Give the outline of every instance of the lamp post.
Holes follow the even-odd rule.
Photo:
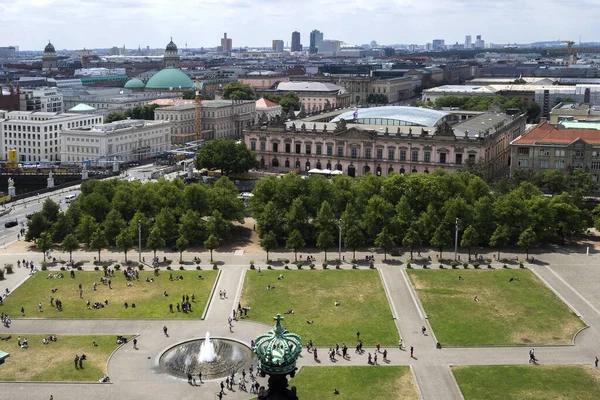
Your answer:
[[[455,261],[457,260],[457,256],[458,238],[459,220],[460,219],[456,218],[455,223]]]
[[[139,256],[139,260],[137,261],[141,262],[142,261],[141,250],[141,222],[139,219],[137,223],[138,231],[138,242]]]
[[[338,254],[338,258],[340,261],[340,263],[342,259],[341,255],[342,239],[342,221],[340,218],[339,223],[339,245]]]

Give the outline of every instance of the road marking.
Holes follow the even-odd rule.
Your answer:
[[[577,311],[577,309],[573,306],[559,293],[557,289],[550,285],[548,281],[545,279],[537,272],[534,269],[530,268],[531,271],[557,296],[560,300],[564,302],[567,307],[571,309],[577,316],[583,320],[584,319],[581,313]]]
[[[548,266],[544,266],[554,275],[564,284],[569,288],[583,301],[593,310],[599,315],[600,315],[600,311],[590,302],[586,299],[574,288],[553,270]]]

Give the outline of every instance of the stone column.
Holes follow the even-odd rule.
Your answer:
[[[54,180],[53,175],[51,170],[47,179],[47,188],[53,188],[54,186]]]

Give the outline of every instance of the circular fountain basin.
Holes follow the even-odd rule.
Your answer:
[[[214,347],[216,355],[216,360],[212,362],[200,362],[199,357],[201,346],[205,339],[197,339],[178,344],[168,349],[160,356],[159,365],[162,370],[171,375],[178,378],[187,379],[187,374],[191,373],[196,379],[201,371],[203,380],[208,380],[222,378],[227,376],[231,376],[232,372],[239,373],[244,369],[248,370],[248,368],[255,360],[255,355],[249,347],[239,342],[233,340],[210,337],[210,342]]]

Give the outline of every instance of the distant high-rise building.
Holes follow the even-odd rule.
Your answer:
[[[295,30],[292,34],[292,38],[291,51],[293,52],[297,52],[302,51],[301,39],[300,32],[296,31]]]
[[[224,54],[229,55],[231,54],[232,46],[232,40],[231,38],[227,38],[227,33],[224,33],[224,38],[221,39],[221,52]]]
[[[471,49],[472,45],[472,39],[471,35],[466,35],[465,37],[465,41],[464,48],[467,49]]]
[[[284,41],[282,40],[273,40],[272,43],[272,48],[273,52],[278,53],[283,53],[284,49]]]
[[[476,38],[475,44],[475,48],[484,48],[485,46],[485,41],[481,39],[481,35],[477,35]]]
[[[443,49],[445,45],[445,41],[442,39],[434,39],[432,42],[432,49],[435,50],[439,50]]]
[[[310,53],[315,55],[318,51],[319,46],[320,46],[323,41],[323,37],[324,37],[323,33],[318,30],[313,30],[310,34]]]

